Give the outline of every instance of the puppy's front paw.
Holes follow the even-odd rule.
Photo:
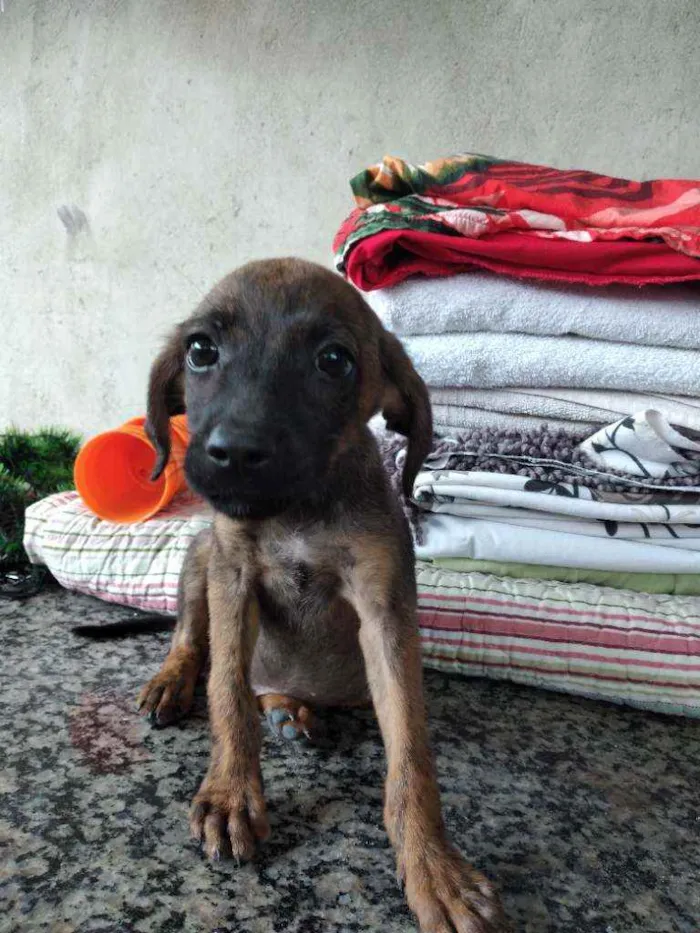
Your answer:
[[[186,714],[192,706],[198,675],[198,666],[195,660],[188,656],[176,654],[168,657],[160,671],[140,691],[137,702],[140,715],[145,716],[154,727],[162,727],[172,723]]]
[[[193,837],[201,842],[207,855],[214,860],[230,856],[238,860],[250,860],[254,855],[256,840],[265,840],[269,835],[269,826],[259,773],[252,773],[246,778],[215,776],[206,777],[193,801],[190,816],[190,826]]]
[[[448,845],[442,844],[435,847],[426,847],[418,857],[408,858],[403,864],[406,895],[410,907],[416,915],[422,933],[504,933],[510,929],[497,896],[490,882],[463,860],[459,853]]]

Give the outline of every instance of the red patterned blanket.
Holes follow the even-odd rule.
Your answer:
[[[688,180],[631,181],[578,170],[567,171],[474,155],[463,155],[417,166],[389,156],[350,181],[357,205],[334,237],[337,268],[365,290],[392,285],[412,274],[445,275],[479,266],[514,275],[603,284],[618,282],[641,284],[700,279],[700,182]]]

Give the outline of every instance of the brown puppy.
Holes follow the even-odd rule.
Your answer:
[[[427,731],[423,692],[412,545],[406,521],[388,485],[367,420],[381,410],[391,427],[409,436],[402,483],[407,494],[432,443],[432,425],[427,391],[397,339],[388,333],[354,289],[328,270],[299,260],[285,259],[248,264],[218,284],[188,321],[179,326],[151,370],[147,419],[158,454],[157,474],[169,456],[168,417],[186,408],[191,436],[185,465],[189,483],[215,507],[214,527],[194,540],[180,581],[179,618],[171,648],[162,669],[140,693],[141,711],[163,725],[189,710],[197,677],[210,653],[208,693],[213,745],[209,770],[192,804],[191,829],[212,859],[227,854],[247,859],[268,832],[260,769],[259,718],[254,695],[285,735],[313,730],[313,706],[374,703],[388,757],[384,815],[409,903],[423,931],[470,933],[501,930],[506,925],[490,883],[463,861],[446,837]]]

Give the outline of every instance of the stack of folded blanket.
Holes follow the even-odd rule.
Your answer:
[[[635,411],[658,407],[677,424],[700,424],[700,329],[697,325],[700,289],[694,285],[596,287],[523,281],[483,271],[438,279],[412,279],[393,287],[368,293],[367,299],[388,327],[399,335],[430,388],[436,426],[440,433],[476,426],[529,428],[545,423],[577,430],[612,421]]]
[[[417,167],[390,157],[351,181],[358,207],[340,228],[334,244],[337,266],[361,289],[387,326],[400,336],[430,389],[436,425],[440,433],[475,427],[532,427],[545,423],[579,430],[610,422],[635,411],[656,407],[678,425],[700,424],[700,329],[695,324],[700,295],[700,199],[700,183],[687,181],[634,182],[578,171],[567,172],[475,156],[462,156]]]
[[[357,207],[339,229],[334,245],[338,268],[362,290],[387,327],[399,336],[430,391],[437,437],[435,448],[414,488],[417,556],[456,571],[480,572],[504,578],[546,579],[651,592],[700,593],[700,418],[700,182],[662,180],[640,183],[578,171],[569,172],[476,156],[461,156],[417,167],[389,156],[351,181]],[[403,454],[401,441],[387,442],[387,465],[394,471]]]
[[[487,570],[501,575],[593,583],[640,590],[700,595],[700,444],[673,428],[657,411],[649,410],[606,427],[591,436],[539,429],[527,433],[477,430],[437,441],[414,485],[414,502],[418,508],[411,512],[418,558],[435,560],[452,569]],[[380,435],[387,468],[398,489],[406,441]]]

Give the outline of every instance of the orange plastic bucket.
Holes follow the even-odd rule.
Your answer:
[[[161,476],[154,482],[150,478],[156,459],[155,450],[145,432],[145,417],[134,418],[117,429],[100,434],[88,441],[79,452],[74,468],[75,486],[85,504],[100,518],[117,523],[133,523],[150,518],[166,506],[178,492],[185,488],[184,459],[188,438],[186,415],[180,415],[170,418],[171,456]]]

